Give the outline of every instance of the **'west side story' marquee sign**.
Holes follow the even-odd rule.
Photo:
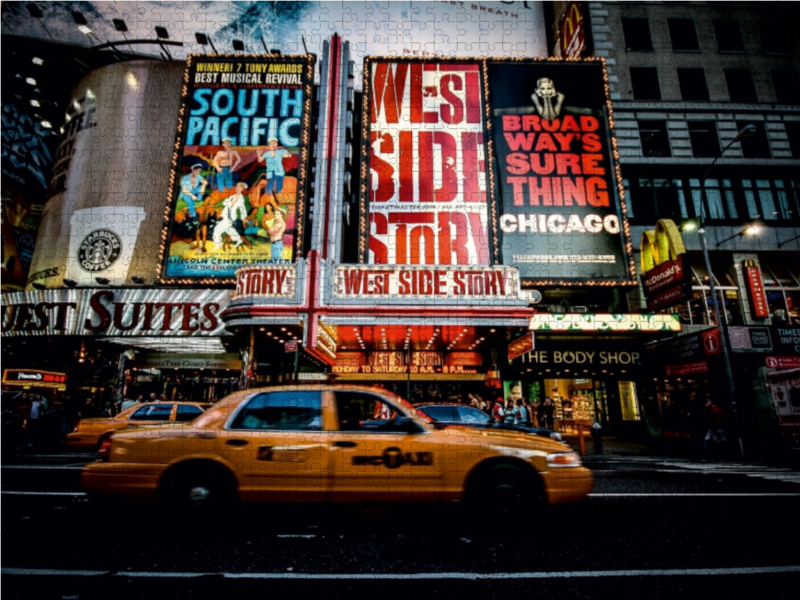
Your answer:
[[[335,273],[334,296],[338,298],[396,298],[419,299],[444,298],[456,300],[461,299],[519,299],[519,287],[516,269],[504,267],[471,268],[467,267],[383,267],[375,265],[370,267],[358,266],[345,266],[337,267]]]

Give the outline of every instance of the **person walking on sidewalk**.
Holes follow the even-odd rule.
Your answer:
[[[705,435],[703,447],[707,457],[714,458],[722,454],[727,444],[727,435],[726,426],[727,416],[724,410],[715,404],[709,398],[706,402],[708,428]]]

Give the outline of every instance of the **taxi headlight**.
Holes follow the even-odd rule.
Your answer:
[[[574,452],[559,452],[548,454],[546,458],[548,468],[572,468],[581,466],[581,462],[578,454]]]

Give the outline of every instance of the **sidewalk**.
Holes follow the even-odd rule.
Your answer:
[[[582,459],[587,465],[598,464],[605,462],[622,461],[626,459],[643,457],[667,460],[678,458],[682,459],[699,460],[705,458],[699,449],[688,444],[674,443],[667,440],[661,440],[650,443],[622,439],[612,436],[603,436],[603,455],[594,454],[594,445],[591,436],[584,436],[586,454]],[[738,462],[749,462],[800,469],[800,448],[790,448],[766,455],[762,454],[746,453],[745,457],[734,456],[729,459]],[[575,450],[579,451],[578,435],[564,435],[564,442]]]

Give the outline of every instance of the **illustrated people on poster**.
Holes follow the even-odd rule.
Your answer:
[[[286,229],[286,224],[284,220],[285,209],[281,207],[275,208],[273,225],[268,230],[271,243],[271,248],[270,261],[277,261],[281,260],[283,251],[283,235]]]
[[[222,201],[222,210],[220,214],[220,220],[215,226],[213,232],[213,242],[217,249],[229,250],[231,241],[235,244],[235,248],[239,248],[243,245],[250,247],[251,245],[247,239],[242,237],[236,224],[246,218],[248,213],[247,206],[245,201],[244,192],[248,187],[246,183],[240,181],[236,186],[236,192]],[[223,240],[223,236],[227,236],[228,240]]]
[[[179,199],[184,202],[187,214],[183,221],[190,234],[193,229],[195,234],[195,239],[190,246],[190,249],[200,248],[204,252],[206,251],[205,246],[205,242],[207,231],[207,224],[202,226],[200,221],[198,208],[202,205],[205,192],[208,181],[201,176],[203,165],[198,163],[193,165],[191,169],[191,173],[184,176],[181,181],[181,192]],[[176,212],[180,212],[180,206]]]
[[[277,195],[282,191],[285,172],[282,159],[290,154],[285,148],[278,148],[278,140],[271,137],[268,141],[268,149],[265,151],[258,150],[258,161],[265,163],[266,181],[265,193],[272,196],[275,203],[278,202]]]
[[[241,162],[241,158],[237,151],[231,149],[231,139],[227,138],[222,140],[223,148],[217,152],[214,158],[213,163],[217,173],[217,188],[220,193],[234,188],[233,181],[233,174],[237,169]]]

